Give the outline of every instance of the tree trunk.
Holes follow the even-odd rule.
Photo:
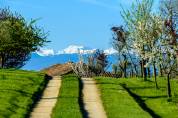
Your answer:
[[[155,62],[153,65],[154,70],[154,74],[155,84],[156,89],[158,89],[157,78],[156,69]]]
[[[131,68],[133,65],[134,71],[135,69],[136,77],[140,76],[139,75],[139,74],[137,70],[137,65],[133,63],[135,62],[133,61],[132,57],[128,51],[129,58],[130,57],[132,65],[131,63]]]
[[[150,67],[147,68],[148,74],[149,79],[151,76]]]
[[[135,64],[134,63],[135,74],[137,78],[139,75],[139,73],[137,69],[137,65]]]
[[[1,53],[1,68],[4,68],[5,62],[5,55]]]
[[[140,64],[141,74],[142,79],[144,75],[143,76],[143,72],[142,61],[140,61]]]
[[[147,71],[146,73],[147,69],[143,66],[145,65],[145,60],[142,60],[142,65],[143,75],[144,81],[147,81]]]
[[[163,66],[159,65],[159,74],[162,78],[163,76],[163,74],[162,67]]]
[[[124,64],[124,78],[127,78],[127,65],[125,61]]]
[[[134,77],[134,72],[132,68],[131,71],[131,77]]]
[[[124,78],[127,78],[127,56],[125,55],[123,55],[124,59]]]
[[[123,71],[121,71],[120,75],[121,73],[121,77],[123,77]]]
[[[144,81],[147,81],[147,74],[145,66],[144,69]]]
[[[168,97],[169,99],[172,95],[171,96],[171,91],[170,78],[170,74],[168,74],[167,77],[167,91]]]

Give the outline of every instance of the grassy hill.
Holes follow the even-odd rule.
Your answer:
[[[45,75],[42,73],[25,71],[21,70],[2,70],[1,68],[0,73],[0,118],[5,118],[9,117],[14,118],[22,118],[26,116],[31,110],[32,105],[33,105],[36,100],[38,95],[40,95],[46,84],[47,79],[45,79]]]
[[[163,77],[158,79],[159,89],[157,90],[155,89],[155,85],[153,81],[154,80],[146,81],[147,82],[141,81],[144,79],[129,78],[131,79],[116,79],[104,77],[97,77],[96,80],[101,93],[101,96],[108,118],[119,118],[117,117],[124,118],[148,118],[152,117],[157,118],[177,118],[178,116],[178,85],[178,80],[173,80],[171,81],[172,87],[172,92],[173,96],[171,100],[167,98],[166,87],[166,81]]]

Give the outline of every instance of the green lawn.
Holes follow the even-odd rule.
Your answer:
[[[160,89],[156,90],[155,87],[154,82],[151,81],[143,82],[142,79],[116,79],[100,77],[96,77],[98,78],[95,78],[101,91],[101,95],[105,109],[109,118],[144,118],[148,117],[149,118],[153,117],[172,118],[178,118],[178,99],[177,101],[178,95],[178,82],[177,80],[173,80],[171,81],[172,87],[173,98],[172,102],[168,102],[168,100],[166,94],[166,80],[162,78],[163,79],[158,79],[158,82]]]
[[[27,116],[31,110],[31,108],[35,101],[36,96],[42,91],[44,87],[46,82],[44,78],[44,74],[35,72],[31,72],[19,70],[4,70],[0,69],[0,118],[7,118],[11,117],[12,118],[23,118]]]
[[[53,110],[52,118],[82,118],[82,115],[80,111],[80,107],[78,102],[79,94],[79,81],[77,76],[76,78],[76,76],[72,74],[69,74],[62,77],[62,85],[61,87],[59,96],[58,101],[54,109]]]

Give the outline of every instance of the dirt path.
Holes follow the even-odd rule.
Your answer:
[[[100,97],[100,95],[97,88],[96,83],[92,78],[82,78],[83,84],[84,84],[83,89],[83,93],[84,97],[83,95],[84,99],[83,97],[84,102],[84,106],[87,112],[88,112],[89,118],[107,118],[106,114],[103,107]]]
[[[51,80],[50,80],[44,92],[42,97],[39,102],[38,102],[36,106],[33,110],[33,111],[30,116],[30,118],[50,118],[51,113],[53,108],[55,105],[56,104],[59,91],[61,84],[61,77],[56,76]]]

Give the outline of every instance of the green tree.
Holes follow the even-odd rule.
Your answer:
[[[107,56],[104,52],[103,50],[98,50],[100,49],[96,50],[94,54],[94,58],[96,63],[95,62],[96,75],[101,74],[102,74],[106,71],[105,70],[109,63],[107,57]]]
[[[47,34],[40,28],[35,25],[36,21],[37,20],[32,20],[29,24],[21,15],[15,14],[14,14],[8,9],[0,9],[0,54],[0,60],[1,68],[18,68],[22,67],[25,63],[30,57],[31,52],[33,52],[37,50],[41,47],[45,45],[44,44],[48,42],[46,39],[47,38]]]

